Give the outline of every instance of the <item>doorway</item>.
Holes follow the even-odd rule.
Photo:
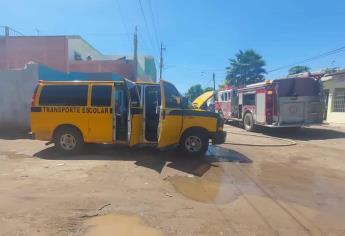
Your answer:
[[[327,89],[328,90],[324,90],[324,99],[323,97],[324,101],[324,109],[323,120],[327,120],[328,105],[329,97],[329,90]]]
[[[158,132],[159,118],[159,112],[158,108],[160,107],[161,103],[161,99],[160,86],[145,86],[145,98],[144,102],[145,106],[144,112],[145,118],[145,139],[150,142],[156,142],[158,139],[158,135],[157,130]]]
[[[123,84],[115,84],[114,98],[115,102],[114,105],[115,135],[115,140],[118,141],[127,141],[128,119],[128,110],[129,112],[128,103],[128,99]]]

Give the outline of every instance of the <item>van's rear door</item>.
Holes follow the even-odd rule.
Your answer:
[[[162,148],[174,145],[179,143],[182,128],[183,120],[183,116],[182,101],[182,97],[177,90],[174,85],[168,82],[162,80],[160,81],[161,91],[161,102],[159,122],[158,131],[158,147]]]

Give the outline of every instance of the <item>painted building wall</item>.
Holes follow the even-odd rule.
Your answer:
[[[129,59],[125,57],[117,56],[110,56],[104,55],[94,48],[79,36],[11,36],[7,37],[0,37],[0,69],[15,69],[22,68],[30,61],[48,66],[54,69],[65,72],[108,72],[115,73],[134,81],[135,71],[133,59]],[[138,56],[138,62],[137,73],[139,81],[156,81],[156,69],[153,57],[147,56]],[[75,56],[76,52],[80,56],[80,60],[76,60]],[[86,60],[88,56],[92,57],[90,61]]]
[[[101,53],[80,37],[78,36],[69,36],[68,39],[68,59],[71,63],[71,61],[75,61],[75,53],[76,53],[80,54],[82,61],[86,61],[88,56],[89,56],[94,60],[104,60],[106,57]]]
[[[341,88],[345,89],[345,72],[344,74],[336,75],[323,78],[323,89],[325,90],[329,90],[329,94],[327,112],[327,117],[326,121],[330,123],[332,123],[345,124],[345,112],[334,112],[333,109],[333,102],[335,90],[337,88]]]
[[[89,73],[102,72],[108,72],[117,74],[126,78],[130,80],[134,81],[134,66],[132,61],[124,60],[104,60],[100,61],[78,61],[70,62],[70,71],[73,72],[85,72]]]
[[[42,36],[38,37],[34,36],[21,36],[19,37],[0,37],[0,69],[16,69],[23,68],[27,63],[31,61],[45,65],[49,66],[58,70],[64,71],[68,71],[67,46],[68,48],[66,37],[62,36]]]
[[[91,80],[96,81],[119,81],[123,79],[122,77],[115,74],[107,72],[95,73],[73,72],[67,73],[55,70],[45,66],[37,64],[28,64],[22,69],[4,70],[0,70],[0,78],[1,82],[0,91],[0,131],[5,130],[30,131],[30,115],[31,101],[34,90],[39,80],[56,81],[80,80],[85,81]]]
[[[151,81],[152,82],[156,82],[157,73],[155,64],[154,59],[153,57],[149,56],[139,56],[138,59],[138,66],[137,71],[138,81],[142,81],[147,82]]]
[[[0,88],[0,130],[12,130],[29,131],[30,125],[30,111],[32,95],[35,87],[38,81],[38,67],[37,63],[32,65],[29,65],[23,69],[15,70],[0,70],[1,85]]]

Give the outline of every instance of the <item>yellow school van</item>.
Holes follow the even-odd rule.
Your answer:
[[[158,83],[134,83],[124,79],[120,81],[40,81],[33,95],[31,113],[31,128],[34,137],[39,140],[45,140],[55,144],[57,149],[65,153],[75,153],[80,151],[86,143],[93,143],[126,144],[130,146],[145,145],[154,145],[159,148],[178,147],[184,152],[191,155],[202,155],[207,151],[210,139],[214,145],[224,142],[226,134],[223,130],[223,121],[218,114],[193,107],[178,91],[173,84],[166,81]]]

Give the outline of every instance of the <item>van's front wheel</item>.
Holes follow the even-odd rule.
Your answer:
[[[183,152],[184,153],[191,156],[200,156],[205,154],[208,148],[209,142],[208,136],[206,132],[200,131],[202,130],[198,131],[194,130],[196,131],[189,131],[184,134],[181,140],[180,144],[180,148]]]
[[[71,128],[62,128],[57,131],[55,135],[54,140],[55,146],[59,152],[66,154],[75,154],[81,151],[83,146],[84,146],[84,142],[82,136],[78,130]]]

